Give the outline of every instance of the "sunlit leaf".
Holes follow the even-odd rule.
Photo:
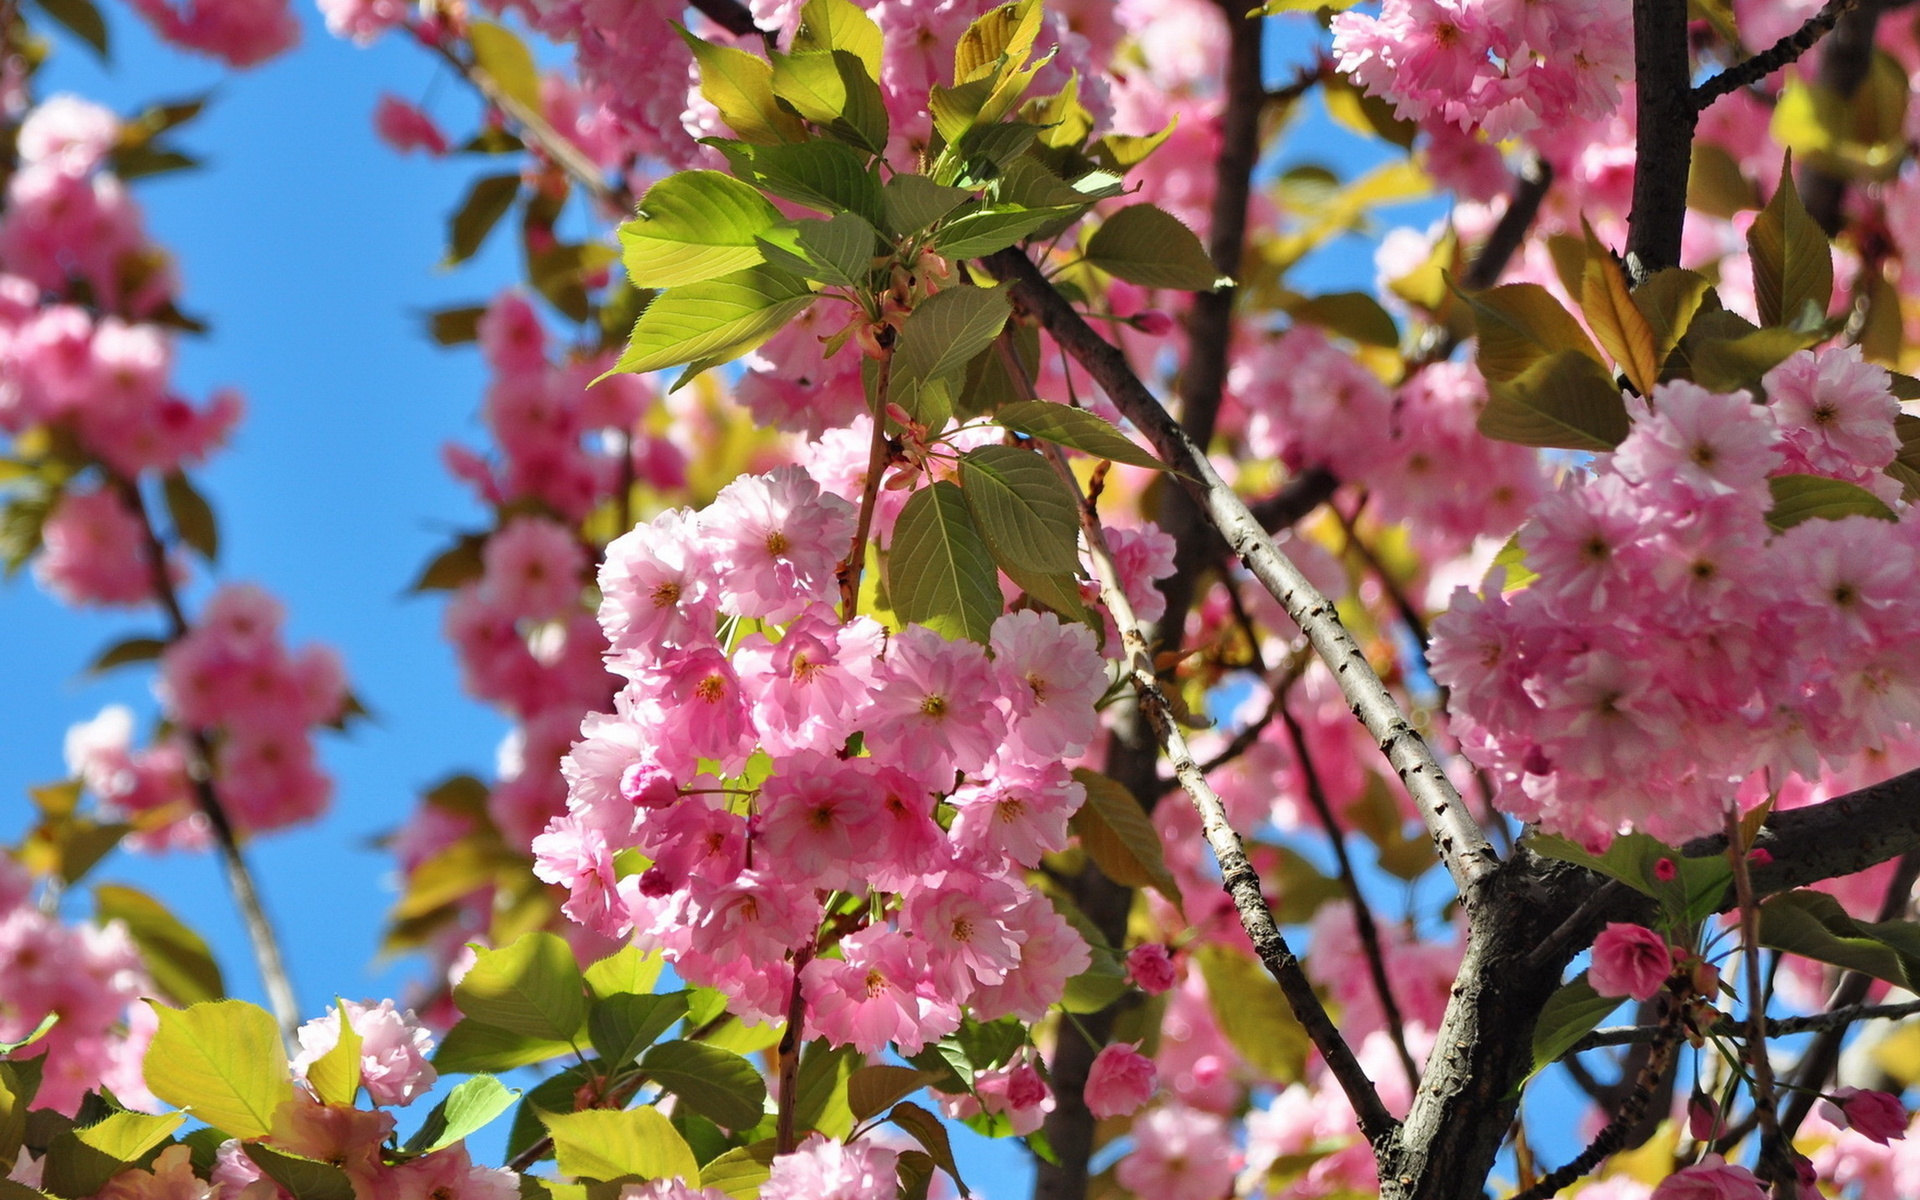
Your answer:
[[[1106,219],[1083,246],[1086,258],[1094,265],[1123,280],[1144,286],[1207,292],[1231,280],[1224,279],[1194,233],[1165,210],[1149,204],[1137,204],[1122,209]]]
[[[155,1096],[238,1138],[263,1137],[272,1127],[274,1111],[293,1096],[286,1055],[274,1017],[259,1007],[239,1000],[219,1000],[178,1010],[154,1003],[160,1023],[143,1061],[146,1084]]]
[[[898,518],[887,562],[887,588],[894,610],[905,620],[926,624],[950,636],[965,636],[984,643],[1003,606],[992,555],[974,524],[960,486],[943,479],[913,494]]]

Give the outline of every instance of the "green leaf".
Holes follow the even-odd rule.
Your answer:
[[[595,997],[602,1002],[615,995],[630,994],[650,994],[664,965],[658,953],[646,953],[629,943],[618,951],[590,965],[584,972],[585,981]]]
[[[1654,333],[1656,359],[1664,366],[1668,358],[1712,293],[1711,283],[1702,275],[1680,268],[1667,268],[1652,275],[1631,293],[1631,298]]]
[[[134,636],[117,641],[98,653],[85,669],[87,674],[98,674],[120,666],[158,659],[169,643],[161,638]]]
[[[682,991],[656,995],[616,994],[594,1003],[588,1022],[589,1034],[595,1049],[609,1066],[620,1067],[632,1062],[687,1013],[689,993]]]
[[[1478,419],[1478,429],[1484,436],[1523,445],[1594,451],[1608,451],[1625,439],[1629,424],[1623,397],[1609,373],[1593,359],[1576,350],[1560,350],[1536,362],[1519,375],[1497,383],[1489,381],[1488,400]]]
[[[980,531],[997,561],[1040,573],[1073,573],[1078,567],[1078,510],[1076,501],[1047,460],[1030,449],[991,444],[966,452],[960,459],[960,484],[976,528]]]
[[[1773,505],[1767,516],[1767,524],[1777,532],[1814,518],[1836,520],[1846,516],[1861,515],[1892,521],[1897,520],[1893,511],[1877,496],[1856,484],[1822,476],[1790,474],[1770,477],[1767,482],[1773,499]]]
[[[622,256],[631,283],[638,288],[659,288],[699,282],[752,267],[764,259],[756,239],[783,222],[780,214],[752,185],[716,171],[675,172],[651,187],[639,201],[636,219],[619,226]]]
[[[679,1040],[661,1043],[649,1049],[639,1065],[651,1080],[677,1095],[690,1108],[729,1130],[748,1130],[758,1124],[763,1116],[767,1094],[764,1080],[756,1067],[746,1058],[725,1050],[695,1042]]]
[[[1080,837],[1082,847],[1104,874],[1117,883],[1136,888],[1154,887],[1177,905],[1183,903],[1178,885],[1165,863],[1162,842],[1145,809],[1123,783],[1086,768],[1074,768],[1073,777],[1085,788],[1086,800],[1070,819],[1070,829]]]
[[[444,262],[448,267],[469,260],[478,251],[501,218],[510,210],[518,195],[521,179],[516,173],[482,177],[474,182],[450,221],[449,248]]]
[[[934,1081],[930,1074],[917,1068],[889,1065],[859,1067],[848,1077],[847,1086],[849,1107],[858,1121],[865,1121],[885,1110],[891,1105]]]
[[[1193,291],[1210,291],[1233,281],[1222,276],[1195,234],[1171,214],[1150,204],[1136,204],[1112,214],[1084,245],[1085,256],[1093,265],[1125,281],[1149,287],[1163,287]]]
[[[951,412],[953,395],[959,388],[970,360],[990,346],[1005,324],[1010,310],[1007,289],[954,286],[926,298],[909,314],[902,326],[893,359],[889,395],[933,433],[944,427]]]
[[[657,293],[635,324],[629,344],[614,371],[641,372],[705,361],[727,361],[749,352],[774,334],[813,302],[815,295],[803,278],[762,265],[737,273]]]
[[[1474,315],[1477,343],[1476,364],[1490,385],[1515,379],[1542,361],[1562,352],[1575,352],[1589,359],[1605,375],[1605,365],[1600,354],[1574,317],[1546,289],[1537,284],[1525,283],[1500,286],[1465,297]]]
[[[1586,971],[1558,989],[1543,1006],[1536,1024],[1532,1044],[1533,1067],[1529,1077],[1560,1059],[1577,1042],[1597,1027],[1601,1021],[1621,1005],[1622,997],[1601,997],[1591,988]]]
[[[1920,418],[1901,413],[1895,417],[1895,431],[1902,445],[1894,460],[1887,468],[1888,473],[1903,485],[1902,499],[1910,503],[1920,498]]]
[[[905,237],[918,233],[971,198],[973,194],[967,189],[942,185],[924,175],[903,173],[894,176],[883,188],[884,225],[888,233],[896,237]]]
[[[488,310],[485,305],[466,305],[434,310],[426,314],[428,334],[435,343],[441,346],[453,346],[475,342],[478,337],[478,324]]]
[[[264,1136],[269,1132],[279,1105],[293,1098],[286,1054],[274,1018],[260,1007],[236,999],[199,1003],[181,1011],[154,1003],[160,1025],[144,1057],[145,1081],[155,1096],[242,1140]]]
[[[1732,313],[1700,314],[1673,359],[1675,365],[1683,364],[1688,376],[1701,386],[1719,393],[1757,387],[1765,373],[1794,353],[1822,341],[1828,335],[1822,330],[1800,331],[1784,327],[1742,329],[1745,323]]]
[[[69,31],[90,47],[103,62],[110,59],[109,34],[107,24],[92,0],[34,0],[38,7],[51,19]]]
[[[761,250],[773,264],[833,286],[863,287],[872,273],[878,248],[876,231],[864,218],[853,212],[842,212],[830,220],[800,220],[771,231],[760,239]]]
[[[902,619],[929,625],[949,637],[962,636],[984,643],[1004,606],[990,550],[973,523],[960,486],[942,479],[912,495],[898,518],[887,562],[887,586],[893,609]]]
[[[1041,25],[1043,13],[1038,0],[1012,0],[989,11],[974,21],[962,36],[955,49],[954,82],[962,84],[1024,65],[1030,55]]]
[[[709,140],[726,157],[735,174],[765,192],[830,215],[851,211],[875,225],[883,223],[882,183],[860,153],[841,143],[821,140],[791,145],[750,146],[732,142]],[[918,178],[907,174],[895,180]]]
[[[749,1146],[729,1150],[702,1166],[699,1178],[701,1188],[716,1188],[733,1200],[757,1200],[761,1186],[770,1178],[770,1166],[774,1156],[775,1144],[772,1138]]]
[[[1803,889],[1780,893],[1766,899],[1759,907],[1759,940],[1762,945],[1856,971],[1911,989],[1918,980],[1909,979],[1900,953],[1886,943],[1869,935],[1829,894]]]
[[[1165,465],[1107,421],[1091,412],[1068,405],[1039,400],[1003,404],[994,413],[995,422],[1005,428],[1117,462],[1166,471]]]
[[[1391,315],[1371,296],[1362,292],[1340,292],[1305,298],[1287,306],[1287,311],[1298,321],[1320,326],[1360,344],[1393,348],[1399,346],[1400,332]]]
[[[1058,220],[1061,216],[1077,213],[1078,207],[1063,207],[1032,209],[1010,204],[983,205],[944,222],[931,241],[931,246],[945,257],[958,260],[985,256],[1010,246]]]
[[[258,1144],[245,1144],[240,1148],[257,1167],[296,1200],[355,1200],[356,1191],[350,1178],[342,1168],[332,1163],[294,1155]]]
[[[344,1001],[336,1000],[336,1015],[339,1025],[339,1034],[335,1045],[308,1067],[306,1080],[322,1103],[352,1108],[361,1083],[363,1065],[361,1055],[363,1037],[351,1024]]]
[[[503,26],[483,21],[469,21],[467,32],[477,66],[488,75],[501,90],[534,113],[542,112],[539,75],[533,55],[517,36]]]
[[[78,1200],[96,1195],[113,1176],[136,1164],[161,1145],[185,1122],[185,1114],[173,1113],[156,1116],[120,1110],[92,1125],[62,1132],[52,1139],[42,1160],[42,1188],[51,1195]]]
[[[455,543],[428,562],[408,591],[415,593],[436,590],[455,590],[480,578],[484,573],[483,551],[488,538],[479,534],[462,534]]]
[[[407,1142],[407,1150],[412,1153],[431,1153],[457,1144],[498,1118],[521,1096],[521,1091],[507,1087],[492,1075],[480,1074],[461,1082],[431,1111],[422,1125]]]
[[[864,1058],[850,1047],[830,1048],[824,1040],[815,1040],[804,1047],[795,1091],[795,1124],[797,1129],[817,1131],[832,1139],[843,1139],[853,1128],[855,1121],[847,1100],[847,1081],[853,1071],[864,1063]]]
[[[578,1041],[588,1014],[582,976],[571,948],[562,938],[548,932],[527,933],[504,949],[477,948],[477,962],[452,992],[454,1001],[463,1014],[477,1021],[531,1037],[561,1041]]]
[[[805,136],[804,127],[794,115],[779,106],[772,88],[772,65],[766,60],[738,48],[711,43],[676,25],[675,29],[691,49],[697,63],[701,95],[718,110],[723,121],[745,142],[761,145],[777,145],[798,141]]]
[[[163,493],[175,534],[210,563],[218,559],[218,537],[217,522],[212,508],[183,472],[174,471],[163,478]]]
[[[772,60],[772,85],[775,95],[834,138],[873,154],[884,154],[888,133],[888,120],[881,93],[859,57],[842,49],[830,53],[774,54]]]
[[[701,1171],[688,1144],[667,1118],[652,1107],[619,1111],[600,1109],[569,1113],[541,1113],[541,1118],[553,1139],[557,1165],[562,1174],[598,1180],[612,1180],[634,1175],[642,1179],[696,1179]]]
[[[1830,243],[1825,233],[1805,209],[1792,179],[1790,154],[1786,159],[1773,197],[1747,231],[1756,302],[1763,327],[1790,324],[1810,303],[1817,317],[1825,318],[1832,295],[1833,273]]]
[[[181,922],[158,901],[134,888],[100,883],[93,888],[96,919],[101,924],[121,920],[137,948],[154,983],[172,1000],[186,1005],[224,997],[223,977],[206,941]]]
[[[1206,982],[1210,1005],[1224,1035],[1248,1063],[1267,1077],[1284,1084],[1299,1080],[1304,1074],[1310,1042],[1277,985],[1258,962],[1229,947],[1211,944],[1202,946],[1194,956]]]
[[[156,145],[148,144],[132,147],[122,147],[111,151],[108,157],[109,167],[124,180],[144,178],[199,168],[200,160],[188,154]]]
[[[963,1197],[971,1196],[971,1192],[960,1175],[945,1126],[933,1113],[915,1103],[904,1101],[895,1105],[888,1115],[887,1120],[909,1133],[922,1145],[937,1164],[951,1176]]]
[[[807,0],[800,10],[800,22],[790,46],[794,53],[828,53],[837,50],[849,52],[861,62],[868,77],[878,80],[882,67],[883,36],[878,26],[864,10],[847,0]]]

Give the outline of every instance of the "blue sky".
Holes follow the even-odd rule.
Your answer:
[[[373,138],[369,115],[383,90],[426,105],[457,138],[472,127],[476,110],[459,81],[398,37],[362,49],[329,37],[310,5],[301,5],[305,36],[296,52],[240,75],[161,46],[123,8],[110,8],[115,61],[104,70],[83,47],[59,35],[40,92],[72,91],[129,114],[149,103],[214,90],[209,111],[173,138],[206,167],[135,185],[155,239],[178,257],[185,309],[212,322],[211,336],[181,340],[178,386],[193,399],[226,384],[245,392],[249,412],[231,447],[197,477],[220,513],[223,547],[218,579],[260,582],[287,604],[291,642],[324,641],[341,651],[356,690],[376,716],[346,738],[326,738],[322,755],[338,786],[332,812],[316,825],[263,839],[249,851],[284,939],[304,1011],[318,1014],[332,998],[399,995],[418,965],[372,961],[389,890],[389,862],[372,841],[404,819],[420,789],[457,770],[489,771],[504,722],[461,694],[451,650],[439,636],[440,602],[405,595],[406,584],[455,531],[484,523],[483,511],[438,465],[446,440],[481,441],[477,410],[485,377],[475,353],[439,350],[424,337],[420,315],[433,307],[483,300],[515,276],[514,239],[504,236],[455,272],[439,269],[446,220],[471,178],[501,170],[500,160],[399,158]],[[2,832],[15,836],[30,817],[22,788],[61,777],[64,731],[113,702],[152,712],[146,669],[81,679],[80,667],[109,642],[158,629],[156,616],[68,611],[22,576],[0,590],[6,653],[0,660],[0,785],[8,790]],[[114,855],[96,875],[156,894],[214,944],[233,994],[257,999],[261,992],[217,867],[209,857]],[[1366,244],[1354,240],[1319,256],[1305,274],[1326,289],[1368,286],[1373,272]],[[1314,157],[1355,173],[1354,144],[1316,116],[1297,133],[1284,161]],[[1277,50],[1292,60],[1312,26],[1306,18],[1273,23]],[[1004,1159],[991,1168],[990,1190],[1002,1196],[1025,1190]]]

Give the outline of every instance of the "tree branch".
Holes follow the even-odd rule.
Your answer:
[[[1014,299],[1027,311],[1038,316],[1053,338],[1087,369],[1128,419],[1146,435],[1233,550],[1301,628],[1330,669],[1354,711],[1403,781],[1470,911],[1475,904],[1477,884],[1499,864],[1498,856],[1430,751],[1341,622],[1334,607],[1283,554],[1194,443],[1127,366],[1120,352],[1092,329],[1017,247],[981,260],[996,277],[1011,282]]]
[[[1718,73],[1690,90],[1689,100],[1695,114],[1702,111],[1716,100],[1739,88],[1758,82],[1779,69],[1792,63],[1819,41],[1854,4],[1857,0],[1829,0],[1826,4],[1795,31],[1782,37],[1766,50]]]
[[[750,10],[735,0],[687,0],[691,6],[736,37],[762,32],[757,26]]]
[[[1536,153],[1530,153],[1517,172],[1515,187],[1507,206],[1469,267],[1461,276],[1461,286],[1469,292],[1495,287],[1512,256],[1524,241],[1552,184],[1554,173],[1551,164]]]
[[[1254,870],[1220,800],[1195,761],[1153,669],[1153,655],[1130,604],[1096,516],[1056,449],[1051,451],[1056,467],[1079,501],[1081,525],[1100,586],[1101,595],[1120,632],[1126,656],[1126,668],[1143,711],[1180,784],[1202,817],[1204,835],[1222,872],[1222,886],[1234,902],[1243,927],[1263,965],[1279,985],[1293,1013],[1319,1051],[1355,1112],[1363,1135],[1376,1147],[1391,1139],[1397,1124],[1378,1096],[1372,1082],[1324,1008],[1304,970],[1277,927]]]
[[[1627,274],[1635,285],[1657,271],[1678,265],[1690,168],[1692,140],[1699,110],[1689,89],[1690,69],[1687,32],[1688,0],[1633,0],[1636,83],[1637,153],[1626,257]]]
[[[296,1049],[296,1033],[301,1022],[299,1008],[276,934],[239,845],[237,835],[216,793],[213,778],[213,751],[205,731],[193,726],[185,729],[188,745],[187,773],[196,805],[209,823],[233,898],[246,930],[267,999],[290,1051]],[[155,594],[168,620],[170,644],[186,636],[190,628],[167,565],[167,548],[156,531],[137,480],[111,474],[111,484],[137,520],[152,571]]]
[[[1809,1032],[1840,1029],[1857,1022],[1876,1019],[1898,1020],[1920,1014],[1920,999],[1901,1003],[1872,1005],[1862,1004],[1831,1008],[1822,1013],[1788,1018],[1771,1018],[1766,1022],[1764,1037],[1777,1038]],[[1566,1052],[1570,1055],[1605,1047],[1652,1042],[1662,1027],[1658,1025],[1630,1025],[1597,1029],[1577,1042]],[[1742,1038],[1748,1033],[1745,1024],[1725,1021],[1703,1031],[1715,1037]]]

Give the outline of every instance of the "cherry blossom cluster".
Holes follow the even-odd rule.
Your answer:
[[[141,1058],[155,1027],[151,1010],[136,1001],[153,987],[123,923],[67,925],[35,903],[31,878],[10,856],[0,856],[0,1042],[24,1042],[49,1015],[59,1018],[38,1041],[14,1054],[18,1058],[41,1058],[43,1073],[35,1104],[72,1114],[87,1091],[105,1086],[129,1104],[153,1103],[142,1080]]]
[[[1717,828],[1735,783],[1758,768],[1806,777],[1899,734],[1920,715],[1920,622],[1905,594],[1920,546],[1913,510],[1898,501],[1898,484],[1878,474],[1898,451],[1887,373],[1847,348],[1797,354],[1764,376],[1765,405],[1683,383],[1663,384],[1648,401],[1630,400],[1634,423],[1628,439],[1540,503],[1519,541],[1538,580],[1510,594],[1496,573],[1478,595],[1460,589],[1436,627],[1433,675],[1453,690],[1454,728],[1469,756],[1498,779],[1500,806],[1523,819],[1597,845],[1628,825],[1673,842]],[[1770,476],[1815,474],[1852,482],[1894,503],[1897,521],[1862,515],[1803,521],[1777,534],[1769,528]]]
[[[189,0],[183,4],[167,0],[130,0],[131,5],[163,40],[212,58],[234,68],[254,67],[294,47],[299,41],[299,24],[287,0]]]
[[[1467,363],[1443,362],[1423,367],[1393,392],[1366,367],[1312,326],[1300,325],[1238,357],[1229,384],[1245,412],[1247,449],[1256,456],[1276,458],[1295,471],[1319,467],[1367,488],[1379,520],[1406,523],[1422,549],[1437,561],[1463,552],[1477,536],[1509,534],[1547,490],[1547,476],[1533,450],[1480,436],[1475,424],[1487,398],[1480,373]]]
[[[1334,49],[1340,68],[1372,94],[1392,100],[1400,117],[1417,120],[1433,117],[1464,131],[1481,130],[1496,141],[1542,129],[1556,130],[1570,118],[1593,119],[1609,116],[1620,104],[1620,86],[1633,76],[1631,12],[1626,0],[1554,0],[1548,4],[1517,0],[1386,0],[1377,16],[1347,11],[1334,17]]]
[[[1085,794],[1064,765],[1090,741],[1107,675],[1090,631],[1031,610],[999,617],[987,647],[912,625],[893,633],[869,617],[842,622],[830,607],[837,593],[835,570],[854,534],[854,506],[820,488],[798,466],[733,481],[704,511],[669,510],[611,543],[599,576],[610,667],[625,680],[611,711],[589,715],[567,760],[568,808],[534,843],[537,874],[569,889],[568,916],[601,932],[664,951],[685,980],[726,990],[746,1017],[766,1022],[787,1012],[797,970],[810,1031],[872,1053],[891,1043],[910,1054],[958,1027],[963,1002],[982,1021],[1010,1014],[1037,1021],[1091,959],[1081,938],[1024,879],[1024,870],[1067,843],[1067,821]],[[865,894],[874,899],[849,915],[826,901]],[[838,957],[819,954],[822,921],[831,921]],[[637,849],[645,868],[623,871],[615,859]]]

